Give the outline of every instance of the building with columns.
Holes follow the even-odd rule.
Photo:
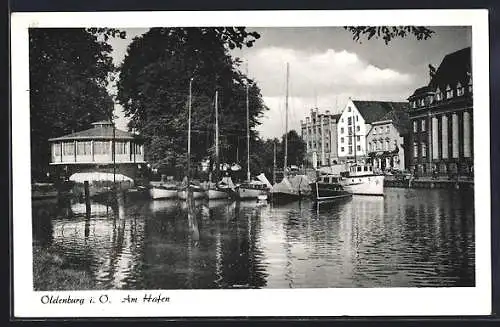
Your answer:
[[[108,121],[100,121],[92,124],[92,128],[67,135],[49,139],[51,150],[51,175],[69,178],[75,174],[85,174],[91,178],[95,177],[96,180],[112,175],[117,179],[127,179],[136,180],[138,172],[145,163],[144,156],[144,147],[142,139],[137,135],[114,128],[113,123]],[[95,180],[89,180],[90,183]]]
[[[410,169],[419,175],[429,175],[435,173],[445,176],[466,175],[471,175],[473,170],[473,95],[471,67],[471,48],[469,47],[446,55],[437,70],[431,73],[431,79],[429,84],[418,89],[408,98],[410,105]]]
[[[307,161],[315,167],[326,166],[338,163],[337,144],[337,124],[340,114],[332,114],[327,109],[324,113],[320,113],[318,109],[316,108],[310,110],[310,115],[305,121],[301,120],[301,136],[306,145]]]
[[[369,133],[376,124],[387,124],[388,120],[392,120],[391,112],[396,112],[402,110],[407,107],[407,102],[371,101],[362,101],[349,99],[341,115],[337,126],[338,134],[338,154],[340,163],[345,163],[357,161],[360,162],[368,162],[370,149],[368,149],[367,137]],[[374,127],[373,132],[377,131]]]

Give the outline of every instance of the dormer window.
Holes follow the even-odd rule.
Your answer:
[[[469,76],[468,89],[469,93],[472,93],[473,89],[472,84],[472,77],[469,73],[470,78]]]
[[[412,108],[416,108],[417,106],[417,102],[415,101],[411,101],[411,104]]]
[[[428,100],[429,104],[432,104],[434,101],[434,96],[430,95],[429,97],[428,95]]]
[[[436,101],[441,101],[443,97],[443,95],[439,88],[437,88],[436,93]]]
[[[464,94],[464,87],[462,86],[460,82],[457,85],[457,96],[463,96]]]
[[[453,91],[449,85],[447,85],[446,90],[446,98],[449,99],[453,97]]]
[[[420,106],[424,107],[425,105],[425,99],[423,98],[421,99],[420,100]]]

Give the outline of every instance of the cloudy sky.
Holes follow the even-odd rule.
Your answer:
[[[299,129],[301,119],[305,119],[311,108],[316,107],[321,111],[339,112],[348,99],[371,100],[404,101],[415,89],[428,83],[428,64],[432,64],[437,68],[445,55],[471,45],[471,27],[431,27],[435,32],[432,38],[424,41],[418,41],[412,38],[395,39],[388,46],[381,40],[364,40],[360,43],[353,41],[350,33],[339,27],[296,27],[276,28],[247,28],[260,33],[261,37],[253,47],[235,51],[231,53],[247,61],[249,74],[260,86],[265,103],[270,109],[265,115],[259,128],[261,136],[265,138],[277,137],[283,134],[285,129],[286,62],[290,66],[289,85],[289,129]],[[127,46],[133,37],[144,33],[147,29],[127,29],[127,40],[112,40],[114,62],[118,64],[123,60]],[[119,128],[126,129],[126,119],[118,118],[117,124]],[[118,105],[116,111],[118,116],[123,117]]]

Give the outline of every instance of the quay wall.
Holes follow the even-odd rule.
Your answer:
[[[430,178],[408,179],[395,179],[386,177],[384,181],[384,187],[414,188],[424,188],[428,189],[439,188],[470,189],[474,189],[474,184],[473,180],[466,179],[462,180],[457,180],[435,179]]]

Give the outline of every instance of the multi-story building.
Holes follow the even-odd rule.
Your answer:
[[[374,167],[383,171],[396,169],[397,170],[405,170],[407,166],[407,146],[409,119],[408,111],[403,107],[399,107],[395,110],[392,110],[377,121],[372,122],[370,130],[367,135],[367,147],[368,155]]]
[[[301,120],[301,135],[303,140],[306,144],[307,157],[307,161],[316,167],[321,166],[326,166],[338,163],[337,144],[337,124],[340,114],[331,114],[328,110],[323,113],[319,113],[319,109],[311,109],[310,116],[306,118],[305,122]]]
[[[362,101],[349,99],[340,117],[337,125],[338,135],[338,154],[340,163],[354,162],[355,160],[361,162],[366,162],[368,155],[367,143],[366,138],[372,127],[372,123],[383,121],[384,116],[388,115],[393,111],[398,111],[407,106],[407,102]]]
[[[468,175],[472,173],[473,165],[473,96],[471,66],[471,48],[469,47],[446,55],[437,70],[431,73],[431,79],[429,84],[416,90],[408,99],[410,103],[410,143],[411,147],[410,156],[410,169],[420,175],[427,175],[434,173],[441,175]]]

